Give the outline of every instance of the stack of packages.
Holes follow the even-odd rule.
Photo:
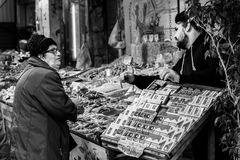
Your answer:
[[[148,88],[143,90],[138,98],[136,98],[132,104],[128,106],[126,110],[121,114],[118,117],[106,130],[102,136],[102,140],[107,147],[115,147],[115,149],[122,151],[124,154],[138,158],[142,155],[148,155],[157,159],[169,157],[172,153],[173,150],[185,136],[190,136],[191,131],[194,127],[207,112],[212,105],[213,101],[222,93],[219,90],[194,87],[181,86],[176,84],[170,84],[160,80],[155,80]]]

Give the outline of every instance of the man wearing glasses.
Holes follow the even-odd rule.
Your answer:
[[[61,64],[61,53],[59,52],[55,41],[42,35],[32,35],[28,42],[27,47],[30,52],[30,57],[28,61],[28,64],[19,79],[15,89],[14,102],[13,130],[16,146],[16,156],[18,160],[34,159],[43,160],[57,160],[61,159],[64,160],[69,159],[69,154],[71,138],[66,120],[75,121],[77,120],[77,108],[66,94],[62,85],[60,77],[56,70],[58,70]]]

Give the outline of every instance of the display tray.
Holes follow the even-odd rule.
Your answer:
[[[149,149],[151,148],[146,148],[144,151],[144,153],[140,158],[148,160],[167,160],[169,157],[169,155],[165,154],[162,153],[157,150]],[[104,147],[115,151],[119,151],[117,144],[118,140],[109,138],[105,138],[103,135],[102,140],[102,146],[104,146]]]
[[[146,148],[144,151],[144,153],[140,158],[148,160],[176,160],[180,157],[182,153],[191,142],[201,130],[206,122],[207,119],[211,118],[213,108],[210,108],[205,114],[191,129],[184,137],[174,148],[171,153],[163,153],[163,152],[158,150],[154,150],[150,148]],[[106,137],[102,136],[102,145],[107,148],[112,149],[116,151],[120,151],[119,150],[117,145],[118,139],[113,139]]]
[[[188,84],[179,85],[171,83],[164,82],[160,80],[156,80],[146,89],[142,91],[138,99],[137,99],[121,114],[118,117],[105,131],[102,135],[102,142],[105,147],[118,151],[130,156],[140,158],[152,160],[162,159],[163,160],[177,160],[185,149],[202,129],[208,121],[213,120],[213,102],[221,93],[221,89],[212,87],[198,85]]]

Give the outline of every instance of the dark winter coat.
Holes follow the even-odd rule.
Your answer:
[[[74,104],[65,93],[61,80],[57,72],[48,65],[48,64],[36,57],[30,57],[28,66],[27,66],[17,83],[14,98],[14,119],[13,125],[14,133],[17,149],[16,155],[18,160],[64,160],[69,159],[69,137],[70,135],[66,120],[76,121],[77,115],[77,110]]]
[[[186,51],[185,56],[186,57],[183,56],[176,64],[172,69],[177,72],[180,76],[180,82],[178,83],[187,83],[194,84],[211,86],[216,87],[224,87],[224,82],[221,80],[223,79],[217,71],[219,66],[219,60],[216,58],[212,58],[214,57],[207,56],[206,52],[209,50],[209,45],[208,43],[204,44],[204,34],[201,34],[195,41],[192,46],[192,49],[191,48]],[[144,76],[138,75],[140,76],[135,76],[135,81],[131,84],[134,84],[140,88],[142,89],[147,87],[149,85],[156,79],[159,79],[159,76]],[[193,64],[196,70],[194,72],[193,66]],[[192,54],[193,56],[191,58],[191,50],[192,50]],[[193,62],[192,60],[193,57]]]

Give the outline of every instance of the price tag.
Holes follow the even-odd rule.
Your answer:
[[[149,36],[149,41],[152,42],[153,42],[154,38],[154,36],[155,35],[151,34]]]
[[[159,36],[160,35],[156,34],[154,36],[154,41],[157,42],[159,41]]]
[[[111,69],[106,69],[106,76],[109,77],[111,76]]]

